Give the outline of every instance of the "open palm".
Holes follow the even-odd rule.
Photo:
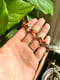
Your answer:
[[[46,49],[45,48],[41,46],[35,53],[34,55],[33,51],[39,46],[39,43],[37,39],[33,40],[33,41],[30,46],[29,48],[28,45],[33,38],[34,37],[30,34],[32,33],[27,33],[25,29],[23,28],[21,28],[12,39],[9,40],[0,50],[0,80],[32,80],[34,76],[36,70],[40,60],[42,58],[43,54],[46,54],[46,51],[45,53]],[[39,30],[43,25],[45,21],[42,17],[41,19],[37,20],[36,19],[32,19],[32,20],[28,22],[28,26],[29,25],[38,31],[39,31]],[[39,38],[39,36],[43,38],[45,37],[48,32],[50,28],[49,24],[45,24],[41,31],[40,32],[38,36]],[[45,39],[45,40],[47,43],[48,45],[50,42],[50,38],[48,35]],[[31,48],[32,46],[33,50]]]

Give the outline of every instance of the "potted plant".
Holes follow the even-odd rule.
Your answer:
[[[53,63],[52,61],[52,65],[53,67],[48,69],[48,70],[45,71],[41,79],[42,80],[60,80],[60,67],[56,66],[54,61]]]

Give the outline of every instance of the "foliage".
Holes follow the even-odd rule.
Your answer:
[[[21,23],[21,19],[22,20],[24,16],[29,16],[27,17],[29,20],[33,18],[29,15],[27,14],[30,13],[32,10],[32,14],[35,15],[36,19],[38,15],[39,18],[39,13],[42,12],[45,14],[48,14],[53,15],[53,10],[54,6],[53,8],[53,2],[50,0],[0,0],[0,38],[1,36],[6,34],[6,31],[8,34],[8,30],[9,30],[13,29],[13,32],[14,32],[13,26],[14,27],[16,28],[15,25]],[[37,13],[36,15],[33,11],[36,11]],[[15,33],[11,33],[9,36],[11,35],[15,35],[13,34]],[[9,37],[7,36],[9,39],[11,39]]]
[[[3,31],[7,30],[5,29],[10,29],[11,27],[17,23],[19,23],[24,16],[29,12],[32,10],[33,10],[34,6],[31,4],[22,0],[4,0],[6,1],[2,0],[0,2],[1,9],[0,7],[0,32],[1,30],[0,35],[4,34],[3,33]],[[7,3],[7,8],[6,6]],[[8,11],[8,16],[7,14]],[[8,21],[7,19],[8,17]],[[3,24],[4,22],[4,26]],[[3,3],[2,4],[2,2],[3,2]],[[6,26],[6,24],[7,24],[7,25]]]
[[[55,65],[55,61],[51,63],[53,67],[53,72],[54,76],[53,80],[59,80],[60,78],[60,73],[57,68],[59,68]]]
[[[5,1],[4,0],[0,0],[0,35],[2,35],[5,31],[7,29],[8,17],[8,12]]]
[[[6,0],[8,12],[9,12],[8,17],[8,24],[7,28],[9,29],[14,25],[17,23],[19,23],[24,16],[32,10],[33,10],[34,6],[32,4],[25,2],[22,0]]]
[[[8,34],[5,36],[9,39],[12,38],[14,35],[18,30],[14,28],[15,29],[10,30]]]
[[[44,13],[45,14],[49,14],[53,15],[53,4],[51,0],[26,0],[28,1],[34,5],[36,7],[34,8]]]

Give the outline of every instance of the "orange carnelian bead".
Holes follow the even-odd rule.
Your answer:
[[[33,30],[32,33],[37,33],[37,30]]]
[[[27,27],[25,22],[23,25],[24,29],[25,28]]]
[[[42,43],[45,43],[45,40],[42,40]]]

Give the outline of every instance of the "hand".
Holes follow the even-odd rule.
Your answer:
[[[46,52],[46,48],[41,46],[35,53],[34,55],[33,51],[39,46],[39,43],[37,39],[35,39],[31,44],[29,48],[28,45],[31,41],[33,39],[33,35],[32,37],[31,33],[27,33],[25,29],[23,28],[21,28],[16,34],[16,35],[7,42],[0,50],[0,80],[32,80],[34,76],[36,70],[40,60],[42,58],[43,54],[49,54]],[[32,27],[38,31],[39,31],[39,30],[43,25],[45,22],[46,21],[42,18],[38,20],[34,19],[33,19],[27,23],[28,25]],[[50,28],[50,26],[47,22],[47,25],[46,23],[40,32],[38,36],[39,37],[40,35],[43,39],[45,37],[48,32]],[[49,44],[51,39],[50,40],[50,36],[47,36],[45,39],[46,43]],[[32,46],[33,50],[31,48]]]

